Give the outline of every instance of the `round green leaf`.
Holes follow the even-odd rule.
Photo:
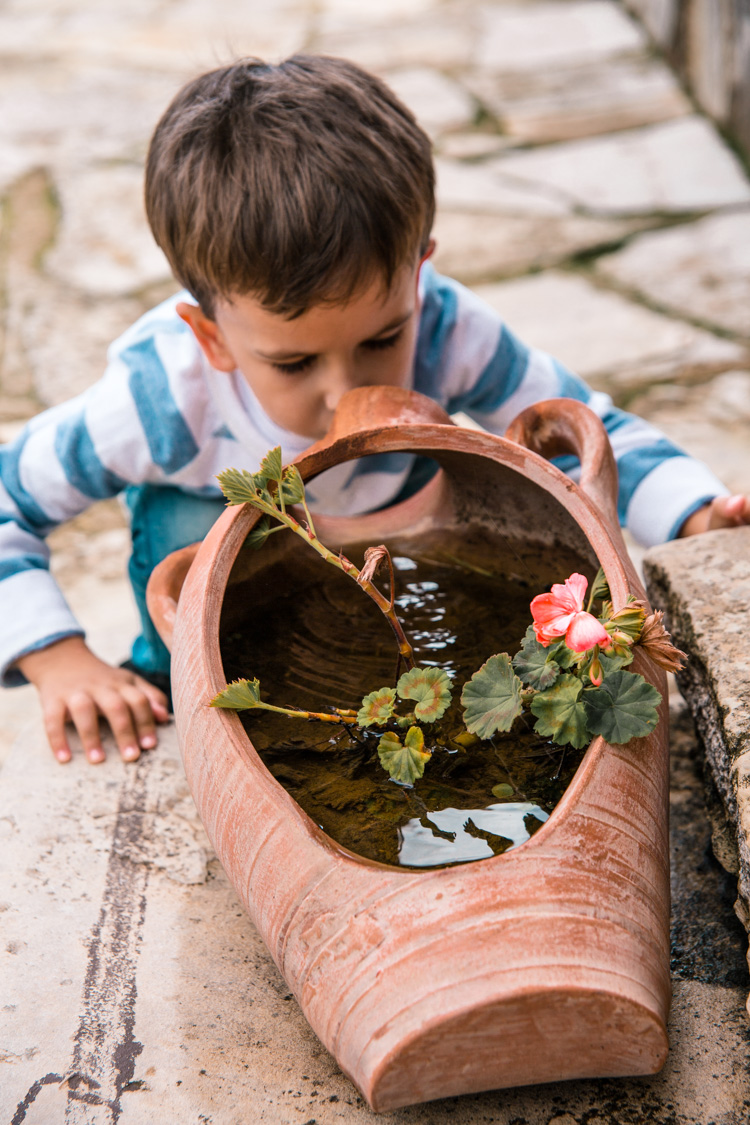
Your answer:
[[[591,739],[587,730],[585,709],[581,700],[582,684],[578,678],[572,675],[562,675],[551,688],[534,696],[530,705],[531,711],[538,718],[534,728],[540,735],[550,738],[559,745],[570,744],[577,748],[585,746]]]
[[[657,707],[661,700],[661,694],[639,674],[626,671],[619,670],[609,674],[598,689],[587,690],[584,696],[586,715],[589,728],[593,734],[602,735],[609,743],[622,744],[633,738],[644,737],[654,730],[658,721]]]
[[[392,779],[402,784],[411,785],[424,774],[425,766],[431,755],[429,751],[425,751],[423,735],[419,727],[411,727],[407,733],[403,745],[395,733],[387,732],[380,738],[378,753],[381,764]]]
[[[396,689],[401,699],[415,701],[414,714],[415,718],[423,722],[433,722],[442,717],[451,701],[451,683],[446,671],[435,667],[422,668],[416,667],[400,676]]]
[[[491,793],[498,798],[506,799],[513,796],[514,790],[510,784],[506,783],[501,783],[492,787]]]
[[[362,703],[357,715],[357,723],[361,726],[366,727],[372,725],[385,725],[392,716],[395,703],[396,693],[393,688],[384,687],[370,693],[363,698]]]
[[[509,731],[515,719],[522,711],[520,693],[522,683],[512,670],[510,658],[504,653],[491,656],[463,687],[461,702],[465,709],[464,720],[467,730],[483,739],[491,737],[496,731]]]
[[[522,643],[522,647],[512,660],[513,667],[524,683],[535,689],[543,690],[552,685],[560,673],[560,666],[550,658],[548,650],[542,646],[533,633],[533,628],[530,636],[528,631]]]

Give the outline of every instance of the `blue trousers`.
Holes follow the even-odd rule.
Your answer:
[[[131,517],[132,552],[128,569],[141,624],[141,632],[132,646],[132,661],[144,674],[153,673],[169,675],[170,655],[154,627],[146,607],[146,585],[154,567],[170,553],[203,539],[226,505],[224,497],[203,497],[184,492],[172,486],[147,485],[129,486],[125,492],[125,501]]]

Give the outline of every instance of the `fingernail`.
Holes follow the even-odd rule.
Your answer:
[[[101,763],[105,758],[103,750],[98,747],[89,749],[88,758],[91,763]]]
[[[62,763],[66,763],[70,760],[71,756],[69,749],[60,749],[55,752],[56,759]]]
[[[139,747],[132,745],[130,745],[123,748],[121,752],[123,759],[130,761],[137,759],[140,754]]]
[[[155,735],[148,734],[141,737],[140,741],[140,745],[142,749],[146,750],[154,748],[157,744],[157,740]]]

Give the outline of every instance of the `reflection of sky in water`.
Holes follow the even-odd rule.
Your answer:
[[[395,569],[400,571],[415,570],[417,569],[417,563],[413,560],[411,558],[399,556],[393,556],[392,561]]]
[[[462,809],[448,808],[428,814],[421,819],[414,818],[400,829],[399,861],[402,865],[424,867],[489,858],[494,854],[487,840],[471,833],[471,823],[478,830],[510,841],[508,849],[520,845],[530,838],[526,817],[545,822],[550,815],[534,803],[526,802],[504,802],[481,809]],[[434,830],[428,826],[427,820],[434,826]]]
[[[448,627],[439,627],[445,616],[444,592],[440,591],[437,582],[425,581],[408,583],[404,591],[394,601],[399,610],[410,610],[412,615],[409,631],[410,641],[425,651],[442,650],[456,642],[456,634]],[[411,560],[399,557],[393,560],[398,569],[405,570],[412,569]],[[418,616],[414,614],[414,610],[422,610]]]

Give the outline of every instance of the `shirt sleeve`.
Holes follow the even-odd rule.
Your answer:
[[[202,368],[192,337],[168,316],[163,332],[129,332],[111,348],[107,369],[101,380],[81,395],[32,419],[15,442],[0,447],[0,662],[0,683],[9,687],[26,681],[14,661],[65,637],[84,634],[49,570],[49,550],[44,539],[54,527],[81,512],[95,501],[115,496],[131,483],[167,481],[190,490],[203,484],[200,448],[207,415]]]
[[[528,406],[545,399],[560,397],[581,400],[601,418],[612,445],[619,472],[618,512],[620,521],[643,546],[651,546],[675,537],[687,516],[715,497],[729,492],[705,464],[689,456],[648,422],[615,406],[609,395],[595,391],[548,354],[525,345],[478,296],[455,281],[441,277],[429,268],[423,280],[422,308],[415,371],[415,389],[440,401],[450,413],[464,412],[489,431],[501,435],[513,419]],[[556,458],[554,463],[575,479],[579,465],[574,457]]]

